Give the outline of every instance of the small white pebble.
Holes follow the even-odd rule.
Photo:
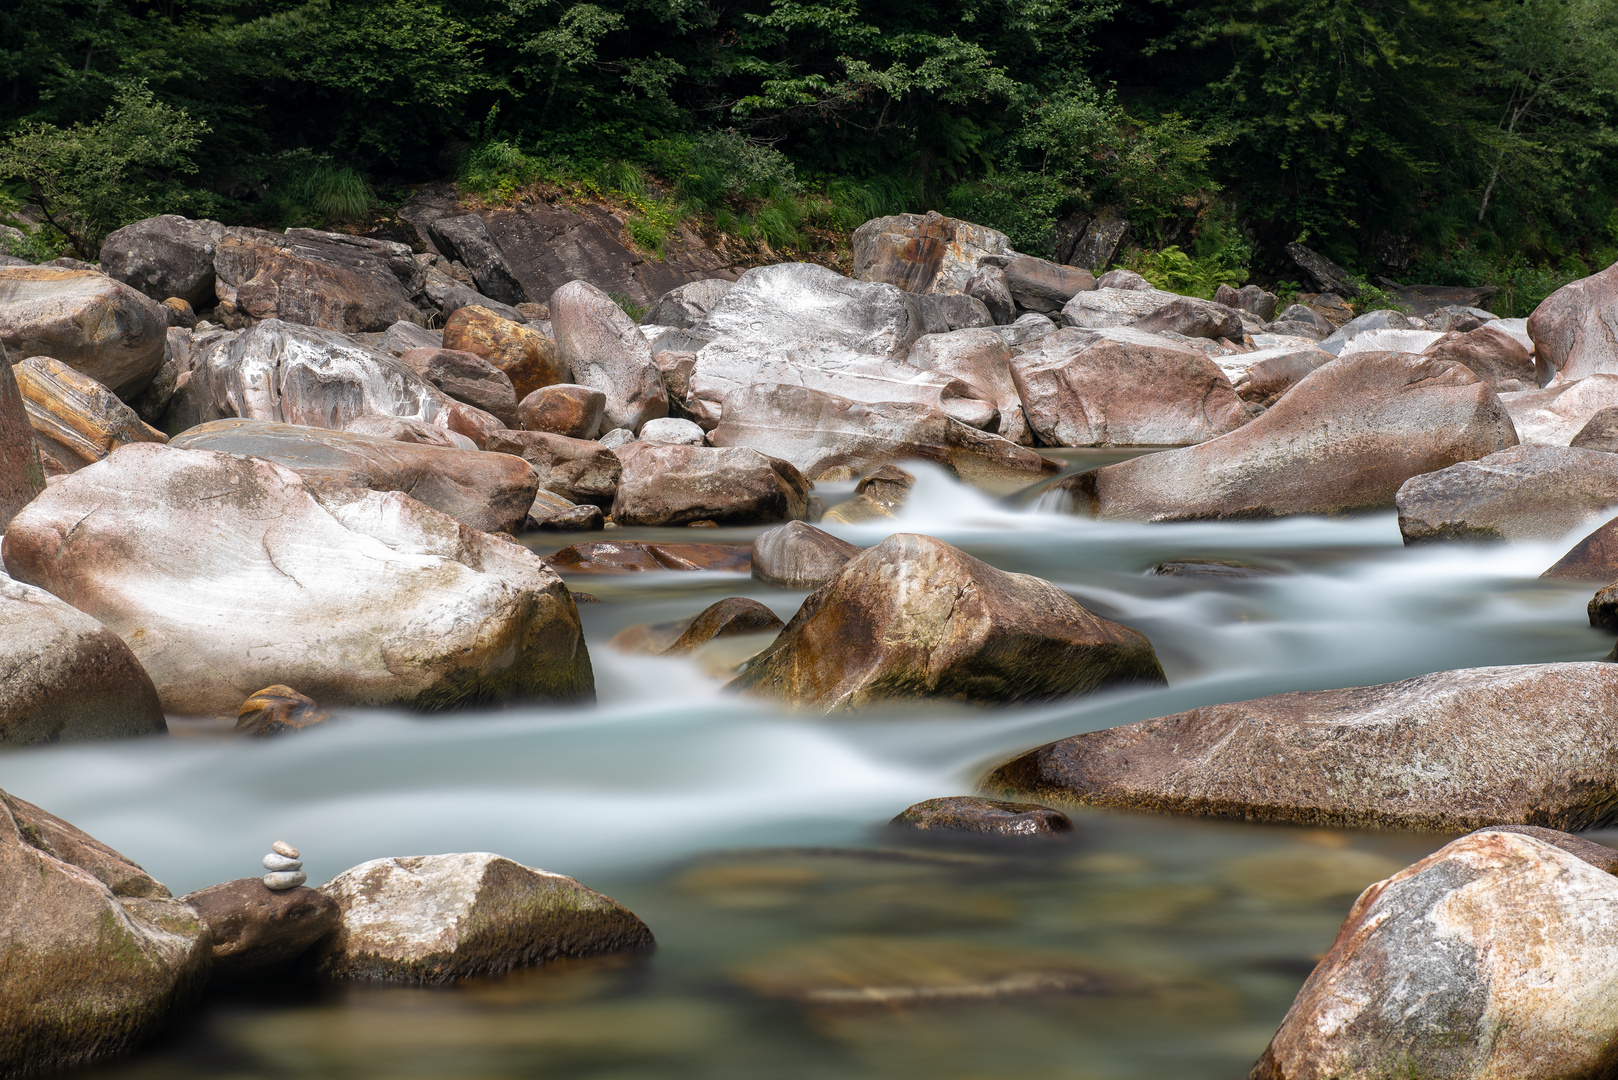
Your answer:
[[[283,871],[266,874],[262,879],[265,886],[274,891],[281,891],[291,889],[303,885],[307,879],[306,874],[300,870],[298,871]]]
[[[302,863],[299,859],[289,858],[280,854],[270,853],[263,858],[262,863],[265,869],[271,871],[293,871],[302,869]]]
[[[293,847],[284,841],[278,840],[272,844],[272,850],[276,853],[286,857],[295,859],[300,857],[300,853],[298,849]]]

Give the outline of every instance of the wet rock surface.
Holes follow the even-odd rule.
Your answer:
[[[801,521],[795,521],[763,532],[754,540],[751,550],[751,573],[754,578],[763,582],[788,588],[816,589],[836,575],[847,561],[860,553],[861,548]]]
[[[596,541],[572,545],[548,557],[545,561],[560,571],[571,573],[614,573],[671,570],[707,570],[745,574],[750,572],[750,548],[738,545],[695,543],[655,543],[635,541]]]
[[[296,732],[325,723],[330,718],[312,698],[284,685],[275,685],[258,691],[248,697],[238,710],[234,734],[258,737],[266,737]]]
[[[259,878],[246,878],[215,885],[186,895],[181,900],[195,909],[211,933],[212,979],[221,982],[237,982],[287,970],[308,954],[313,946],[339,928],[341,912],[337,903],[322,892],[301,887],[278,891],[268,889]]]
[[[1074,827],[1071,819],[1063,812],[1036,804],[1009,802],[972,796],[957,796],[931,799],[914,805],[901,812],[889,824],[896,829],[931,833],[1014,838],[1049,838],[1071,836]]]
[[[1518,446],[1405,481],[1396,496],[1401,534],[1407,544],[1454,540],[1489,541],[1554,540],[1618,504],[1618,455],[1559,446]]]

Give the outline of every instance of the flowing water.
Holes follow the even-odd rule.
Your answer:
[[[1342,832],[1073,810],[1079,838],[1018,849],[903,844],[882,827],[897,811],[924,798],[970,792],[989,766],[1051,739],[1204,705],[1285,691],[1373,684],[1456,667],[1601,658],[1613,644],[1584,620],[1590,586],[1536,580],[1572,543],[1403,549],[1392,513],[1354,520],[1145,526],[1089,522],[1051,511],[1048,496],[997,502],[925,470],[899,519],[831,530],[865,546],[897,530],[934,534],[997,566],[1057,581],[1093,610],[1143,630],[1155,644],[1171,685],[1036,708],[994,711],[930,705],[824,720],[722,693],[717,675],[749,643],[719,642],[688,661],[617,655],[605,642],[626,625],[689,616],[722,596],[749,595],[789,618],[805,594],[763,587],[741,575],[675,572],[574,579],[604,602],[582,606],[600,697],[594,708],[528,708],[435,718],[376,712],[284,739],[251,743],[217,735],[43,748],[0,756],[0,786],[47,808],[133,857],[177,893],[252,873],[273,838],[301,846],[313,882],[375,856],[487,850],[577,877],[628,905],[655,930],[660,947],[649,955],[571,962],[447,989],[276,984],[213,999],[138,1057],[93,1071],[102,1078],[661,1078],[1143,1080],[1243,1077],[1361,888],[1444,844],[1445,835]],[[1059,974],[1060,992],[919,1002],[826,1000],[828,986],[980,985],[1031,967]],[[1233,580],[1149,575],[1152,565],[1181,558],[1238,561],[1267,573]],[[743,542],[759,530],[624,530],[613,537]]]

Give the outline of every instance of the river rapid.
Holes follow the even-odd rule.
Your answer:
[[[788,619],[805,596],[732,574],[671,572],[571,579],[604,602],[581,606],[600,697],[594,708],[521,708],[432,718],[374,711],[278,741],[243,741],[180,724],[170,739],[44,747],[0,756],[0,787],[47,808],[135,859],[177,893],[254,873],[271,839],[302,848],[312,883],[376,856],[486,850],[578,878],[629,906],[656,932],[660,947],[649,955],[567,963],[444,989],[275,984],[212,999],[138,1057],[90,1071],[95,1078],[456,1078],[883,1080],[1210,1080],[1245,1076],[1360,889],[1445,844],[1448,835],[1332,831],[1072,810],[1079,837],[1026,849],[903,844],[882,823],[922,798],[969,793],[991,765],[1044,741],[1204,705],[1287,691],[1372,684],[1458,667],[1602,658],[1614,642],[1585,623],[1591,586],[1537,580],[1594,522],[1557,544],[1403,548],[1394,515],[1234,524],[1140,525],[1089,522],[1054,511],[1039,494],[996,501],[925,468],[897,520],[828,529],[863,546],[898,531],[936,535],[995,565],[1056,581],[1094,611],[1142,630],[1154,643],[1171,685],[1027,709],[985,710],[930,705],[824,720],[723,693],[717,673],[759,643],[717,641],[690,660],[621,656],[606,641],[626,625],[690,616],[722,596],[752,596]],[[933,969],[989,978],[1031,955],[1100,973],[1091,983],[1056,994],[909,1004],[804,1002],[805,985],[902,981]],[[1188,559],[1232,560],[1266,572],[1246,578],[1152,576],[1155,563]],[[606,537],[741,542],[762,530],[624,530]],[[600,534],[534,542],[540,553]],[[1086,467],[1108,459],[1069,453]]]

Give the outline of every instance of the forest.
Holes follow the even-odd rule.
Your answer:
[[[1618,259],[1618,0],[610,0],[86,0],[13,0],[0,8],[0,215],[38,207],[45,217],[28,241],[42,257],[67,249],[91,259],[107,231],[144,216],[172,211],[250,225],[348,227],[408,197],[410,184],[452,176],[485,200],[509,199],[536,184],[625,206],[632,238],[655,255],[673,226],[685,220],[783,252],[837,245],[860,220],[887,213],[933,209],[1003,229],[1021,250],[1049,255],[1065,219],[1113,211],[1131,221],[1129,260],[1189,291],[1250,279],[1276,284],[1294,272],[1280,252],[1300,240],[1359,273],[1431,284],[1498,284],[1515,310]]]

